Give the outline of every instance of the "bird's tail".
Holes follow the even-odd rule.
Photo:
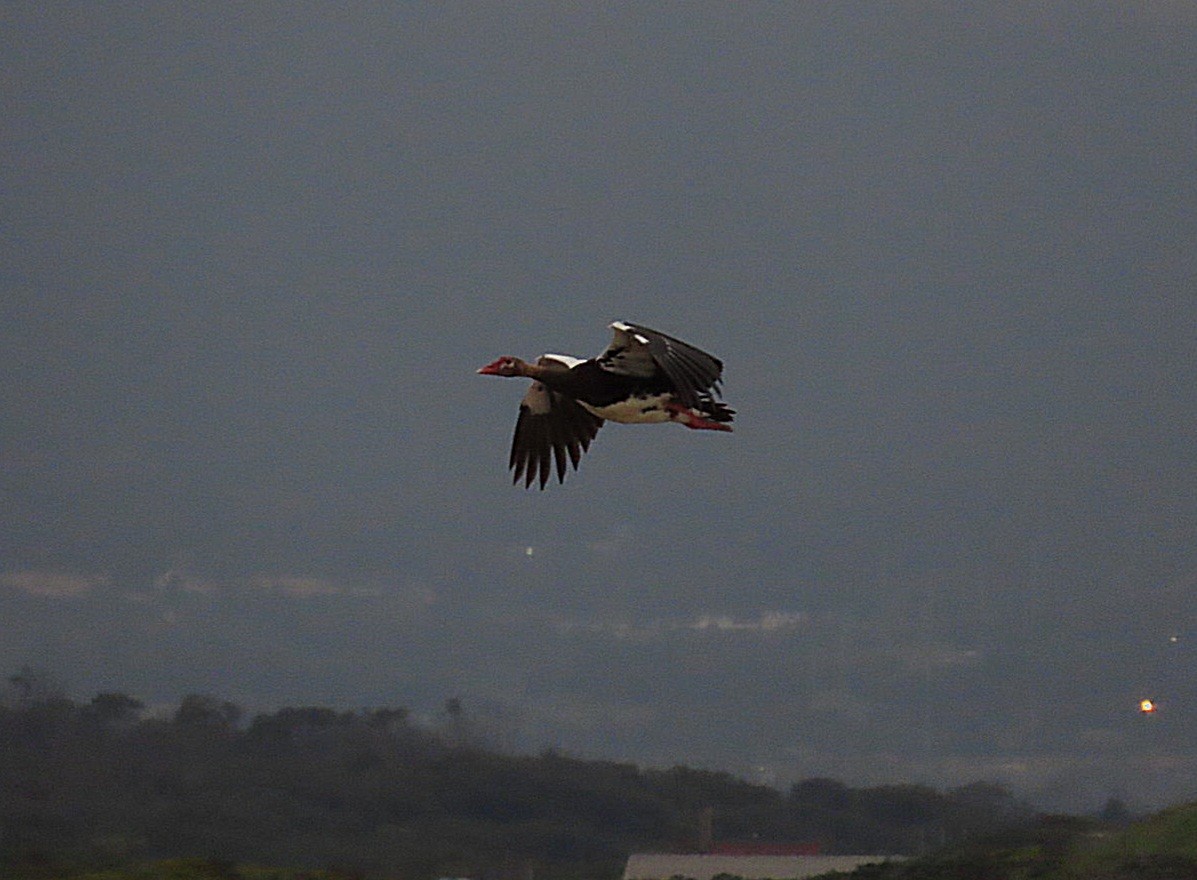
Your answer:
[[[735,410],[731,408],[721,401],[716,400],[711,394],[699,395],[698,403],[695,408],[707,418],[714,422],[729,423],[734,420]]]

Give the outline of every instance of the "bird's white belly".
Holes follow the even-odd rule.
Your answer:
[[[632,424],[641,423],[659,423],[673,420],[673,414],[664,408],[664,404],[671,399],[671,395],[665,394],[632,398],[610,405],[598,407],[579,401],[585,409],[598,417],[615,422]]]

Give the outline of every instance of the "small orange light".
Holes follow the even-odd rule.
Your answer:
[[[1139,709],[1142,714],[1151,714],[1156,712],[1157,708],[1153,700],[1149,699],[1144,699],[1139,702]]]

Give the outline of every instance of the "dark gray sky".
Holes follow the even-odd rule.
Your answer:
[[[409,706],[427,714],[454,694],[516,744],[654,764],[691,763],[776,781],[830,774],[852,782],[1000,780],[1052,807],[1091,808],[1113,793],[1146,805],[1197,795],[1197,467],[1197,15],[1189,3],[996,4],[4,4],[0,9],[0,362],[4,416],[0,426],[0,669],[45,668],[81,697],[118,687],[156,703],[207,690],[259,709],[294,703]],[[740,411],[735,435],[609,425],[568,484],[537,494],[511,488],[505,464],[521,386],[473,374],[500,354],[597,353],[612,319],[635,320],[687,339],[725,359],[727,400]],[[1160,700],[1156,717],[1134,711],[1142,695]]]

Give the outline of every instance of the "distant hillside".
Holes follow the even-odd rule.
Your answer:
[[[828,875],[863,880],[1029,880],[1197,880],[1197,803],[1171,808],[1121,829],[1091,818],[1046,816],[1029,825],[904,862],[866,867],[847,875]]]
[[[762,844],[817,843],[826,852],[913,853],[1027,821],[1031,812],[998,786],[979,782],[943,793],[910,784],[856,790],[829,778],[801,781],[786,793],[719,773],[680,767],[658,771],[620,763],[583,760],[548,752],[536,756],[504,754],[484,748],[486,737],[465,706],[451,699],[435,729],[414,724],[401,707],[347,712],[317,707],[287,708],[244,721],[239,707],[213,696],[189,695],[169,717],[145,718],[139,700],[122,693],[102,693],[85,705],[28,686],[0,706],[0,875],[6,877],[63,877],[67,866],[82,871],[169,859],[200,859],[186,865],[260,864],[419,880],[441,876],[569,878],[617,877],[629,852],[695,849],[702,814],[711,809],[716,841]]]

